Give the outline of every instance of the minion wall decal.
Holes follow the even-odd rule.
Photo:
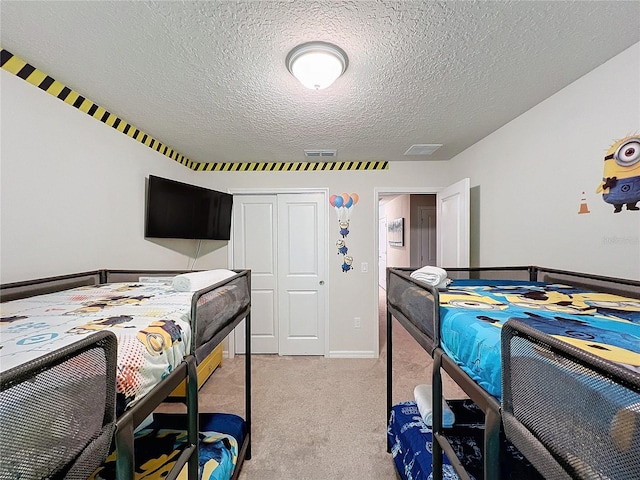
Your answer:
[[[329,200],[330,204],[334,207],[337,215],[340,238],[336,242],[337,253],[342,256],[341,272],[346,273],[353,269],[352,265],[353,261],[353,256],[347,255],[348,249],[346,243],[346,239],[349,234],[349,227],[352,213],[355,206],[359,200],[359,195],[355,193],[350,194],[344,193],[341,195],[331,195]]]
[[[604,202],[614,205],[614,213],[620,213],[625,206],[627,211],[636,211],[640,210],[637,204],[640,200],[640,135],[632,135],[616,141],[610,148],[604,158],[604,172],[602,180],[595,193],[602,193]]]

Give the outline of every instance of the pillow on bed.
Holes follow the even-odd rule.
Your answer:
[[[172,286],[176,291],[185,292],[194,292],[236,275],[236,272],[225,269],[217,269],[213,270],[187,273],[178,275],[173,279]]]

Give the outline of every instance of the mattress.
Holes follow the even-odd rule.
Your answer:
[[[610,294],[600,293],[564,285],[535,282],[507,281],[455,280],[446,292],[440,292],[441,347],[470,377],[492,396],[501,399],[501,360],[500,337],[501,327],[508,319],[516,319],[552,336],[635,371],[640,371],[640,300]]]
[[[186,423],[186,416],[182,414],[171,414],[155,413],[153,417],[153,421],[137,431],[134,438],[135,464],[135,477],[150,480],[162,480],[172,468],[187,440]],[[202,413],[199,417],[200,430],[199,437],[199,460],[200,478],[204,480],[228,480],[232,476],[237,464],[238,454],[246,434],[246,424],[242,418],[236,415],[221,413]],[[107,460],[94,474],[89,480],[115,480],[116,453],[112,453]],[[178,479],[186,479],[186,470],[183,470]]]
[[[133,405],[178,366],[191,349],[191,312],[192,292],[177,292],[170,285],[161,283],[112,283],[84,287],[11,301],[0,304],[0,369],[4,371],[74,342],[81,336],[100,330],[108,330],[116,334],[118,340],[117,399],[118,414]],[[213,290],[202,302],[209,301],[203,308],[208,317],[198,310],[198,345],[202,344],[226,322],[234,317],[248,302],[248,294],[235,292],[243,290],[234,285],[223,285],[220,292]]]

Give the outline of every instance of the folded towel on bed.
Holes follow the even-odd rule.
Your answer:
[[[447,278],[447,272],[441,268],[433,266],[425,266],[416,270],[410,274],[411,277],[417,280],[439,288],[446,288],[451,282],[451,280]]]
[[[420,384],[415,387],[414,392],[414,398],[421,416],[424,422],[427,426],[431,427],[433,422],[432,385]],[[443,419],[442,422],[444,428],[451,428],[455,422],[455,417],[453,412],[449,407],[445,399],[442,398]]]
[[[232,276],[236,275],[236,272],[224,269],[217,269],[215,270],[201,271],[178,275],[173,279],[172,286],[174,290],[182,292],[194,292],[219,282]]]

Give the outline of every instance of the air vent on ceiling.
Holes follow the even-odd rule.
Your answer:
[[[312,158],[331,158],[336,157],[337,150],[322,149],[316,149],[312,150],[304,150],[305,157]]]
[[[442,144],[413,144],[403,155],[430,155],[433,153],[439,148],[443,146]]]

